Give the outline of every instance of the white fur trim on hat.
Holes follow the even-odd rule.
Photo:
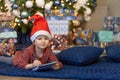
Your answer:
[[[51,38],[51,34],[48,32],[44,30],[40,30],[40,31],[35,32],[30,38],[32,42],[37,38],[35,37],[38,37],[40,35],[44,35],[48,37],[50,40]]]

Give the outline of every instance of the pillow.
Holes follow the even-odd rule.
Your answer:
[[[82,65],[87,65],[92,63],[96,61],[104,50],[105,49],[91,46],[78,46],[76,47],[72,47],[62,51],[61,52],[57,54],[58,59],[63,63],[68,64],[75,65],[79,65],[77,66]]]
[[[106,53],[107,58],[117,62],[120,62],[120,44],[116,44],[109,46],[105,47]]]

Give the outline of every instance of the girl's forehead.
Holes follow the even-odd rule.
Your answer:
[[[37,38],[42,37],[44,37],[49,38],[45,35],[38,35]]]

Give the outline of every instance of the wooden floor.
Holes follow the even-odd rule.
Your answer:
[[[66,79],[54,79],[42,78],[38,78],[26,77],[18,77],[6,76],[0,75],[0,80],[68,80]],[[73,80],[72,78],[71,80]]]

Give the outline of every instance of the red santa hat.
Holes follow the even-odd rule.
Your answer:
[[[44,35],[48,37],[50,40],[51,38],[51,33],[46,19],[44,18],[42,18],[44,17],[38,14],[35,14],[35,15],[29,18],[28,21],[30,20],[34,20],[34,24],[32,30],[31,31],[30,38],[32,42],[36,39],[36,37],[40,35]]]

